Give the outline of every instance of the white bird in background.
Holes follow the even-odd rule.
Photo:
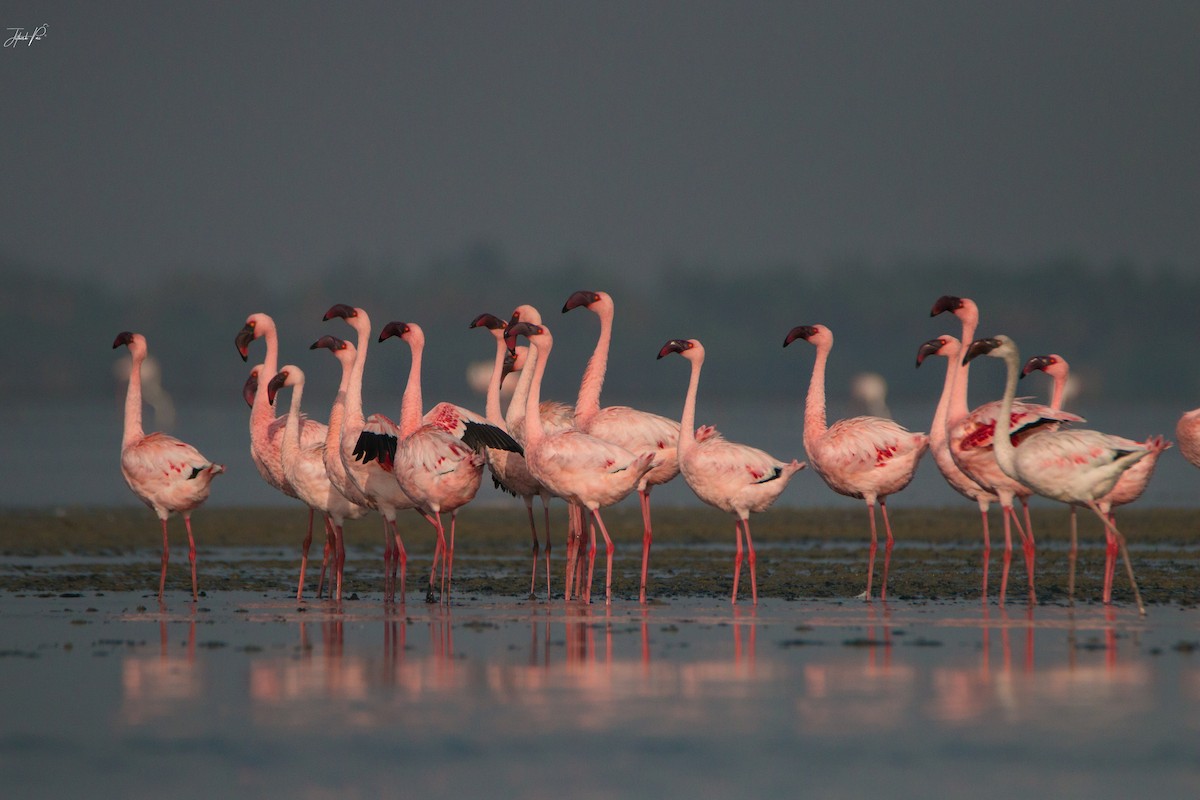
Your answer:
[[[1159,455],[1172,445],[1161,436],[1151,436],[1141,443],[1126,439],[1126,446],[1144,444],[1151,452],[1122,473],[1111,491],[1097,501],[1100,509],[1115,526],[1115,508],[1135,501],[1143,494],[1155,470]],[[1048,354],[1030,357],[1021,371],[1021,379],[1035,371],[1043,371],[1052,378],[1051,408],[1061,409],[1071,383],[1070,365],[1060,354]],[[1106,528],[1106,556],[1104,574],[1103,602],[1110,603],[1118,545],[1112,533]],[[1068,591],[1071,598],[1074,592],[1077,549],[1077,530],[1076,505],[1071,505],[1069,565]]]
[[[278,369],[278,337],[275,322],[268,314],[254,313],[247,317],[245,324],[235,337],[235,345],[243,361],[248,361],[249,345],[257,339],[264,339],[267,354],[260,368],[253,384],[248,379],[246,388],[254,387],[249,424],[251,457],[259,473],[268,484],[289,497],[299,499],[298,493],[290,484],[283,470],[281,458],[281,442],[288,415],[276,416],[272,405],[268,398],[267,385]],[[301,418],[301,440],[304,447],[324,441],[327,426],[313,420]],[[301,591],[313,534],[314,507],[310,505],[306,533],[302,543],[301,578]],[[326,537],[333,536],[332,524],[325,518]]]
[[[855,404],[859,406],[867,415],[890,419],[892,415],[886,403],[888,386],[885,378],[877,372],[860,372],[852,378],[850,388],[850,395]]]
[[[880,597],[885,600],[893,537],[886,507],[886,497],[907,487],[930,440],[925,433],[913,433],[891,420],[878,417],[862,416],[839,420],[829,427],[826,422],[825,381],[826,362],[833,343],[832,331],[822,325],[795,326],[783,341],[785,347],[797,339],[803,339],[816,346],[816,355],[805,406],[803,439],[809,462],[829,487],[840,494],[865,500],[869,511],[871,535],[866,589],[862,597],[870,600],[877,541],[875,505],[879,501],[886,532],[885,555]]]
[[[976,501],[981,514],[983,537],[982,564],[982,599],[986,603],[988,586],[990,543],[988,512],[990,503],[1000,500],[995,493],[983,488],[961,469],[955,461],[951,452],[946,422],[949,416],[952,399],[961,402],[960,414],[966,414],[965,392],[960,392],[958,397],[953,397],[956,384],[956,374],[962,370],[962,352],[960,340],[952,336],[945,335],[928,341],[919,348],[916,363],[918,368],[927,357],[934,355],[947,358],[947,369],[942,392],[936,408],[929,435],[929,448],[939,470],[952,488],[969,499]],[[965,381],[958,381],[958,385],[965,386]]]
[[[1029,436],[1018,449],[1004,433],[1016,429],[1010,418],[1021,369],[1019,353],[1013,341],[1005,335],[976,340],[965,354],[968,361],[982,355],[1003,359],[1007,368],[1007,380],[997,419],[1009,421],[1007,428],[998,432],[994,446],[996,460],[1007,475],[1027,485],[1040,495],[1069,504],[1085,505],[1091,508],[1107,529],[1117,539],[1140,613],[1145,614],[1123,535],[1101,510],[1097,501],[1113,489],[1121,474],[1150,453],[1150,448],[1123,438],[1085,429],[1065,428],[1057,430],[1044,430]]]
[[[749,513],[764,511],[778,498],[794,474],[804,468],[806,464],[794,460],[784,463],[762,450],[728,441],[715,432],[699,442],[694,432],[696,399],[705,350],[699,341],[694,339],[673,339],[663,345],[658,354],[659,359],[676,352],[691,362],[691,374],[683,408],[677,450],[680,470],[688,486],[706,503],[734,515],[736,550],[732,602],[737,603],[738,586],[743,557],[743,534],[750,571],[753,603],[757,603],[756,558],[750,533]]]
[[[399,436],[399,426],[383,414],[372,414],[369,419],[363,414],[362,387],[371,328],[370,317],[364,309],[336,303],[323,316],[326,321],[337,318],[343,319],[357,334],[356,356],[345,397],[343,427],[338,451],[349,479],[368,502],[383,517],[385,542],[384,561],[384,602],[394,602],[397,570],[400,577],[400,598],[404,601],[407,555],[396,525],[397,511],[417,509],[417,505],[398,484],[393,474],[379,460],[361,461],[354,456],[363,430]]]
[[[564,313],[578,307],[585,307],[600,318],[600,332],[595,349],[585,369],[575,407],[575,425],[579,430],[618,445],[636,454],[651,453],[655,460],[655,467],[645,475],[638,488],[643,521],[643,548],[639,601],[645,604],[649,556],[653,536],[650,509],[650,493],[653,487],[673,480],[680,472],[675,450],[679,437],[678,423],[662,416],[625,406],[600,407],[600,396],[605,377],[611,339],[614,308],[612,298],[605,292],[577,291],[568,298],[562,309]]]
[[[531,529],[533,562],[530,597],[536,596],[536,584],[540,553],[539,539],[533,509],[533,496],[539,496],[543,507],[545,538],[545,557],[547,600],[550,600],[550,560],[551,548],[549,500],[552,494],[530,473],[523,454],[503,449],[489,449],[486,453],[496,486],[522,499],[526,508]],[[506,374],[506,363],[509,354],[504,341],[505,321],[491,314],[480,314],[469,327],[487,329],[496,339],[496,354],[486,392],[486,417],[489,423],[503,429],[508,430],[500,406],[501,385]],[[515,368],[515,356],[512,362]]]
[[[163,547],[158,598],[162,601],[169,555],[167,520],[171,513],[178,513],[183,517],[188,536],[193,600],[198,600],[195,545],[190,518],[191,512],[208,499],[212,478],[224,471],[224,467],[207,459],[194,447],[164,433],[145,433],[142,426],[142,397],[141,370],[148,351],[146,340],[143,335],[126,331],[117,335],[112,347],[128,346],[132,360],[124,411],[124,424],[121,452],[121,469],[126,482],[137,497],[154,510],[161,522]]]
[[[267,383],[268,398],[272,405],[279,390],[285,387],[292,388],[291,403],[281,443],[281,458],[285,475],[289,483],[306,504],[321,511],[330,520],[336,545],[336,554],[333,573],[336,577],[336,598],[341,599],[344,567],[343,527],[346,520],[358,518],[366,512],[366,508],[351,502],[333,485],[326,470],[324,457],[325,441],[305,446],[302,442],[300,429],[302,396],[305,382],[304,372],[296,365],[286,365]],[[303,586],[304,564],[302,566],[297,598],[301,598]]]
[[[654,466],[654,452],[633,453],[617,445],[575,429],[551,433],[545,429],[538,410],[541,385],[553,343],[549,329],[542,325],[520,322],[509,325],[505,338],[511,347],[518,335],[527,337],[537,359],[526,404],[526,460],[533,475],[552,492],[588,510],[592,519],[588,582],[585,597],[589,599],[594,566],[595,528],[599,527],[607,546],[606,604],[611,603],[612,541],[605,527],[599,510],[620,501],[635,489]]]

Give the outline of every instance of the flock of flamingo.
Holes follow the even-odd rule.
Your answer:
[[[600,511],[637,491],[644,520],[639,600],[645,604],[652,533],[650,490],[680,475],[701,500],[734,516],[736,546],[731,602],[737,603],[743,562],[748,562],[751,599],[757,604],[756,560],[749,514],[769,509],[804,463],[727,440],[710,425],[696,427],[696,403],[705,350],[697,339],[671,339],[662,346],[657,357],[679,354],[691,364],[680,422],[626,406],[601,406],[615,306],[605,291],[572,293],[561,310],[585,308],[599,316],[600,332],[573,406],[540,397],[554,338],[534,306],[519,305],[508,321],[483,313],[470,324],[495,337],[495,356],[483,415],[443,401],[425,410],[420,382],[424,334],[415,322],[388,322],[377,341],[398,337],[411,348],[411,365],[398,420],[364,412],[362,385],[372,325],[366,310],[338,303],[323,318],[342,320],[355,332],[355,342],[324,335],[310,347],[330,350],[341,366],[341,379],[326,425],[301,413],[305,374],[296,365],[279,366],[277,326],[268,314],[251,313],[234,341],[244,361],[254,340],[264,339],[266,354],[245,382],[252,459],[265,482],[310,508],[296,596],[302,599],[316,513],[325,520],[325,551],[316,595],[322,596],[328,569],[330,598],[341,599],[345,560],[344,521],[377,512],[384,528],[384,600],[404,599],[407,552],[395,524],[398,512],[413,509],[429,521],[437,536],[426,601],[448,601],[452,581],[456,512],[474,498],[487,467],[497,486],[522,499],[529,514],[533,560],[530,595],[536,596],[539,570],[544,565],[546,598],[551,598],[550,499],[558,497],[569,505],[564,597],[590,603],[599,530],[606,547],[605,603],[611,603],[613,545]],[[1016,344],[1005,335],[975,340],[979,311],[971,299],[943,295],[932,307],[931,317],[949,311],[961,321],[961,337],[943,335],[920,345],[916,366],[932,355],[946,357],[947,370],[929,434],[915,433],[882,416],[857,416],[827,424],[824,372],[834,337],[825,325],[797,325],[782,344],[805,339],[816,351],[803,417],[803,445],[814,470],[834,492],[866,502],[871,536],[864,598],[870,600],[878,541],[875,505],[879,505],[886,539],[879,595],[884,600],[894,538],[885,500],[908,485],[927,449],[950,485],[980,507],[983,536],[983,601],[987,600],[990,541],[987,512],[992,501],[1001,505],[1005,544],[999,602],[1005,602],[1014,527],[1021,541],[1031,602],[1035,602],[1035,543],[1027,502],[1034,493],[1071,506],[1069,594],[1073,595],[1077,545],[1075,508],[1088,507],[1101,519],[1107,539],[1103,601],[1110,604],[1116,555],[1120,552],[1140,612],[1146,613],[1113,509],[1140,497],[1167,442],[1159,435],[1142,442],[1076,427],[1083,419],[1060,408],[1068,367],[1061,355],[1034,356],[1022,367]],[[189,515],[207,499],[213,479],[225,469],[171,435],[143,432],[141,366],[148,353],[144,335],[123,331],[112,346],[128,346],[132,359],[124,416],[121,468],[129,487],[161,520],[163,543],[159,598],[163,598],[168,562],[167,517],[182,515],[188,534],[193,600],[197,599],[196,554]],[[1004,360],[1008,375],[1003,398],[970,410],[967,400],[970,361],[984,355]],[[1055,380],[1049,406],[1016,400],[1018,378],[1042,370]],[[1183,456],[1200,468],[1200,408],[1182,415],[1176,433]],[[520,374],[506,412],[502,411],[500,386],[512,371]],[[545,546],[540,546],[532,499],[541,498]],[[291,389],[289,410],[278,417],[273,404],[282,389]]]

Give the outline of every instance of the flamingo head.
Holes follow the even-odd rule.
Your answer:
[[[414,323],[410,323],[401,321],[393,321],[386,324],[379,334],[378,341],[382,342],[391,337],[397,337],[412,344],[415,340],[419,338],[423,341],[422,333],[420,327]]]
[[[259,375],[264,365],[260,364],[252,368],[243,386],[242,393],[243,398],[249,407],[253,408],[254,400],[257,393],[259,382]]]
[[[603,293],[588,291],[575,291],[566,301],[562,309],[563,314],[577,307],[586,307],[591,308],[592,305],[600,302],[603,298],[608,296]]]
[[[303,384],[304,380],[304,374],[299,367],[292,365],[286,365],[272,378],[267,387],[267,393],[269,402],[273,405],[277,394],[280,389],[286,386],[292,387]]]
[[[145,357],[148,350],[146,341],[144,336],[140,334],[127,331],[123,331],[116,336],[112,346],[115,349],[121,346],[127,346],[135,359]]]
[[[1032,356],[1025,364],[1021,373],[1022,378],[1035,371],[1042,371],[1055,378],[1066,377],[1069,367],[1065,359],[1056,354]]]
[[[507,324],[505,321],[489,313],[484,313],[479,315],[470,323],[469,328],[478,328],[483,327],[494,333],[498,331],[503,331]],[[495,334],[499,336],[503,334]]]
[[[666,342],[660,349],[657,358],[662,359],[663,357],[673,353],[682,354],[686,359],[694,361],[697,357],[702,358],[704,354],[704,350],[699,340],[693,339],[673,339]]]
[[[324,314],[323,321],[328,321],[335,318],[341,318],[347,320],[355,318],[359,315],[359,309],[355,307],[345,304],[335,304]]]
[[[831,332],[825,325],[803,325],[794,327],[786,336],[783,344],[784,348],[799,339],[803,339],[818,347],[825,346],[832,346],[833,337]]]
[[[543,322],[539,311],[531,305],[527,304],[522,304],[515,309],[509,321],[509,325],[519,322],[527,322],[539,325]]]
[[[1005,358],[1010,354],[1016,352],[1016,346],[1009,337],[1002,335],[975,340],[967,350],[963,360],[964,365],[977,357],[986,355],[997,358]]]
[[[352,343],[337,337],[328,336],[323,336],[311,345],[309,350],[316,349],[329,349],[339,361],[348,362],[353,362],[356,356],[356,348]]]
[[[273,329],[273,319],[267,315],[262,313],[254,313],[248,317],[243,327],[235,337],[235,345],[244,362],[248,360],[248,347],[252,341],[265,335],[267,331]]]
[[[524,336],[532,341],[536,337],[542,340],[552,340],[549,331],[545,326],[528,322],[510,323],[506,330],[505,341],[510,352],[515,354],[517,337]]]
[[[964,322],[978,324],[978,309],[975,303],[968,298],[946,295],[942,295],[935,303],[930,312],[930,316],[936,316],[944,312],[950,312]]]
[[[919,348],[916,360],[916,366],[920,367],[925,359],[934,355],[948,357],[959,348],[959,340],[952,336],[944,335],[923,343]]]

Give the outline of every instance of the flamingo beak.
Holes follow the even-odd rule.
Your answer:
[[[690,349],[691,345],[689,341],[680,339],[672,339],[665,343],[660,350],[657,356],[658,359],[662,359],[665,356],[674,353],[683,353],[685,350]]]
[[[811,336],[815,335],[817,331],[815,326],[801,325],[793,328],[787,335],[782,345],[786,347],[798,339],[803,339],[807,341]]]
[[[938,298],[931,310],[930,316],[936,316],[944,312],[953,312],[962,307],[963,303],[961,298],[955,296],[945,295]]]
[[[235,345],[244,362],[248,360],[248,347],[255,337],[255,332],[254,327],[247,323],[238,333],[235,338]]]

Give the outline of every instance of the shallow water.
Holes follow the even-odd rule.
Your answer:
[[[523,797],[722,797],[779,794],[825,797],[1012,797],[1015,791],[1054,797],[1195,797],[1200,781],[1200,610],[1156,605],[1144,619],[1128,608],[1038,606],[982,607],[978,602],[888,603],[765,600],[755,609],[708,598],[589,606],[465,597],[448,607],[414,602],[393,609],[372,601],[298,603],[280,593],[222,592],[193,605],[172,591],[163,610],[151,594],[116,592],[69,595],[0,595],[0,742],[6,796],[197,797],[215,796],[370,797],[385,795]]]

